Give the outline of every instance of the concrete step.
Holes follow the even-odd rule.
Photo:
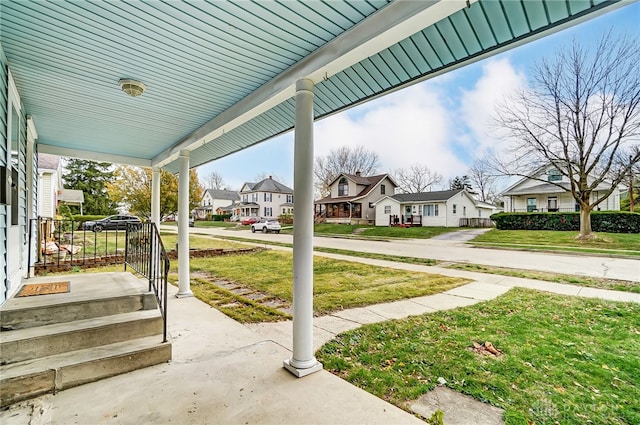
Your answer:
[[[14,403],[44,394],[50,393],[150,366],[166,362],[171,359],[171,343],[161,343],[162,338],[161,333],[159,335],[135,339],[73,351],[60,353],[36,359],[22,361],[7,365],[0,366],[0,407],[5,407]]]
[[[8,364],[73,351],[154,335],[162,335],[163,329],[163,321],[159,310],[153,309],[105,316],[16,330],[0,332],[0,364]]]
[[[14,303],[6,308],[0,310],[0,331],[7,331],[87,319],[142,310],[157,309],[157,301],[154,293],[137,293],[127,295],[96,299],[95,298],[87,299],[60,298],[52,302],[43,297],[34,301],[45,301],[36,304],[31,300],[27,303],[18,304]]]

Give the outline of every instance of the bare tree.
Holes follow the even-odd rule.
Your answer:
[[[272,174],[265,172],[259,172],[261,173],[257,173],[254,177],[254,182],[259,182],[268,178],[269,178],[278,182],[281,183],[285,184],[284,180],[279,176],[274,174]]]
[[[395,170],[392,174],[394,179],[398,186],[396,190],[401,193],[418,193],[430,190],[431,186],[438,184],[442,181],[442,175],[434,171],[423,165],[416,164],[406,168],[400,168]]]
[[[481,201],[486,202],[494,202],[497,196],[496,183],[498,177],[492,167],[489,159],[484,158],[480,159],[476,159],[473,163],[469,170],[468,176],[470,184],[477,189],[477,193]]]
[[[536,172],[545,164],[554,165],[569,183],[569,190],[580,208],[580,239],[593,238],[590,212],[611,193],[629,174],[630,168],[640,160],[640,152],[637,148],[640,122],[640,39],[630,36],[616,36],[609,31],[594,45],[587,48],[575,40],[571,46],[560,49],[553,59],[542,61],[534,66],[530,87],[522,91],[499,108],[496,117],[499,126],[505,129],[513,141],[507,161],[498,161],[502,169],[508,175],[525,177],[550,183],[566,190],[559,182],[543,180]],[[621,151],[632,151],[633,155],[624,162],[616,160]],[[597,196],[593,196],[594,188],[607,184],[608,190],[597,190]]]
[[[327,156],[315,158],[314,168],[316,195],[321,196],[327,196],[329,189],[329,185],[340,173],[354,174],[359,171],[364,176],[371,175],[377,172],[380,166],[379,158],[377,153],[367,150],[362,146],[351,147],[347,146],[343,146],[330,152]]]
[[[206,189],[219,190],[225,189],[225,184],[222,175],[215,171],[213,171],[206,176],[202,180],[203,185]]]

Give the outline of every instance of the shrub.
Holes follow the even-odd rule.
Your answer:
[[[223,221],[228,220],[231,216],[231,214],[215,214],[211,217],[213,217],[213,221]]]
[[[500,230],[544,230],[567,231],[579,231],[580,225],[580,212],[567,212],[565,213],[500,213],[494,214],[490,217],[496,224],[496,228]],[[638,213],[615,211],[605,211],[601,212],[591,212],[591,220],[592,230],[596,232],[625,233],[640,233],[640,214]]]

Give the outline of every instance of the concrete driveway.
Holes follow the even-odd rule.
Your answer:
[[[640,260],[632,259],[605,257],[506,250],[470,247],[462,242],[433,239],[411,239],[388,241],[378,241],[323,237],[315,236],[313,246],[392,255],[435,259],[437,260],[505,267],[597,277],[601,277],[640,282]],[[279,242],[284,243],[293,243],[293,235],[281,234],[253,234],[248,230],[231,231],[220,228],[191,228],[190,232],[211,235],[232,236],[252,239],[259,243]],[[176,227],[166,227],[167,230],[176,230]]]

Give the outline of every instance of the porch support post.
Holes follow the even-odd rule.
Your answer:
[[[193,296],[190,285],[189,236],[189,173],[190,152],[187,150],[181,150],[179,156],[180,167],[179,176],[178,199],[178,268],[179,290],[176,296],[179,298]]]
[[[293,354],[291,358],[284,361],[284,367],[297,377],[302,377],[321,370],[322,366],[313,355],[313,98],[314,82],[308,79],[301,79],[296,82],[295,146],[294,151],[294,205],[295,223],[293,239]]]
[[[159,229],[160,221],[160,167],[152,167],[152,182],[151,205],[151,220]]]

